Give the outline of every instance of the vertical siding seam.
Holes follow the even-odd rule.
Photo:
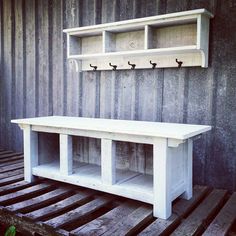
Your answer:
[[[83,73],[81,72],[80,71],[78,76],[79,82],[79,103],[78,114],[80,118],[82,116],[83,108],[83,104],[82,106],[83,102]],[[78,15],[79,22],[79,26],[83,25],[82,24],[82,17],[83,13],[82,15],[83,4],[83,0],[79,0],[79,8],[78,12],[79,16]],[[82,63],[80,62],[78,62],[80,68],[82,65]]]
[[[25,7],[25,0],[22,0],[22,17],[23,33],[23,117],[26,117],[26,93],[27,89],[26,74],[26,24]]]
[[[39,32],[38,13],[38,1],[35,1],[35,113],[36,117],[39,116],[39,82],[39,50],[38,46],[39,42]]]
[[[63,115],[66,115],[67,111],[67,43],[66,45],[67,39],[65,34],[63,34]],[[63,28],[65,29],[67,25],[66,24],[66,5],[66,0],[63,0],[62,9],[63,7]]]
[[[15,54],[15,46],[16,48],[15,41],[15,36],[16,32],[15,25],[15,4],[14,0],[11,0],[11,71],[12,69],[11,78],[11,106],[10,108],[8,107],[10,110],[10,119],[12,118],[16,118],[16,73],[15,68],[16,64],[15,59],[16,61]],[[10,124],[9,123],[11,133],[10,136],[10,144],[8,144],[11,148],[13,151],[15,148],[15,144],[16,146],[15,140],[16,142],[16,136],[15,127]],[[10,120],[9,120],[6,122],[10,122]]]
[[[164,69],[161,69],[160,73],[161,77],[162,86],[161,91],[161,102],[160,117],[160,122],[163,122],[163,112],[164,98]]]
[[[3,147],[3,114],[3,90],[2,92],[3,85],[2,80],[3,82],[3,62],[4,54],[3,47],[4,49],[3,34],[3,25],[4,27],[3,20],[3,11],[2,0],[0,2],[0,17],[1,31],[1,35],[0,33],[1,41],[0,39],[1,45],[0,44],[1,49],[1,53],[0,58],[1,58],[0,65],[0,95],[1,93],[0,100],[0,127],[1,131],[0,136],[0,146]]]
[[[48,93],[48,98],[49,108],[48,113],[49,115],[53,115],[53,77],[53,69],[52,52],[53,45],[52,41],[53,19],[52,0],[49,0],[48,9],[48,47],[48,60],[49,64],[48,69],[48,81],[49,79],[48,87],[49,95]]]

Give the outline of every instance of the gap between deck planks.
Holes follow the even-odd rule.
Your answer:
[[[229,195],[226,190],[212,189],[202,186],[195,186],[192,200],[177,199],[173,204],[173,215],[167,220],[160,219],[152,217],[152,207],[151,205],[107,194],[92,190],[48,180],[43,179],[39,179],[34,183],[26,183],[23,179],[23,168],[19,164],[23,163],[22,153],[15,154],[10,151],[0,151],[0,171],[0,213],[0,221],[7,224],[14,224],[20,232],[26,235],[33,235],[37,233],[41,235],[128,235],[202,235],[227,235],[235,222],[236,218],[236,193]]]

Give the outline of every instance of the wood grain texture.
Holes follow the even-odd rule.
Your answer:
[[[20,233],[24,235],[33,235],[36,233],[42,235],[65,236],[74,235],[132,235],[203,235],[235,235],[235,207],[236,193],[228,193],[224,190],[214,189],[204,186],[195,185],[193,191],[193,197],[189,200],[181,198],[176,199],[173,203],[173,212],[170,218],[166,220],[153,217],[152,206],[141,202],[125,199],[101,192],[95,191],[66,184],[62,185],[54,181],[38,179],[35,183],[28,183],[19,179],[21,175],[17,175],[7,178],[1,179],[0,190],[0,221],[6,224],[15,225]]]
[[[233,130],[236,125],[235,112],[235,76],[236,70],[235,65],[236,57],[234,51],[236,39],[234,34],[236,21],[234,8],[230,7],[230,3],[213,0],[199,1],[152,0],[148,1],[142,0],[91,0],[82,1],[72,0],[53,0],[48,2],[31,0],[15,1],[3,0],[0,4],[1,19],[0,32],[1,55],[0,138],[0,146],[5,149],[21,150],[22,137],[15,138],[17,128],[10,125],[9,120],[17,116],[31,117],[51,114],[81,116],[158,121],[169,121],[212,125],[214,128],[212,133],[195,142],[194,147],[194,183],[227,188],[231,190],[236,190],[236,179],[234,178],[236,171],[235,145],[236,135]],[[66,39],[61,33],[63,28],[89,25],[137,18],[194,9],[205,8],[212,12],[215,16],[210,25],[210,41],[209,64],[208,69],[198,68],[164,69],[132,71],[128,70],[122,71],[91,72],[79,74],[76,70],[76,64],[66,60]],[[151,146],[132,144],[117,144],[118,160],[119,166],[125,168],[129,166],[142,172],[151,173],[152,169]],[[98,142],[87,140],[79,139],[74,151],[78,158],[98,155],[100,150]],[[145,153],[146,160],[142,161]],[[25,102],[21,101],[24,96]]]
[[[213,190],[204,200],[191,214],[185,221],[184,220],[173,233],[172,235],[193,235],[198,233],[201,234],[205,225],[209,223],[211,218],[215,213],[219,207],[219,206],[223,204],[224,199],[226,195],[226,191],[224,190]]]
[[[49,7],[50,1],[46,2],[42,0],[39,0],[35,3],[37,4],[36,19],[36,23],[37,37],[36,41],[37,45],[36,50],[37,57],[36,72],[36,77],[38,77],[38,83],[36,89],[38,89],[38,94],[37,105],[38,107],[37,116],[44,116],[51,113],[50,108],[51,104],[50,103],[50,96],[52,96],[52,89],[50,85],[52,79],[49,75],[49,61],[49,57],[50,49],[52,45],[49,45]]]
[[[209,235],[227,235],[229,231],[231,226],[233,226],[234,223],[236,219],[236,193],[233,193],[232,195],[221,210],[220,211],[216,217],[211,223],[210,225],[204,233],[203,235],[205,236]]]
[[[32,211],[26,214],[27,219],[28,218],[31,218],[37,220],[41,220],[52,215],[59,214],[59,213],[71,208],[72,207],[77,206],[86,202],[87,201],[89,201],[91,196],[93,195],[93,192],[91,191],[79,192],[70,196],[67,197],[67,198],[45,207]]]
[[[36,86],[38,82],[36,78],[36,45],[38,45],[36,39],[36,35],[37,35],[35,27],[36,22],[36,9],[35,0],[25,0],[25,36],[26,34],[25,41],[25,63],[24,61],[25,67],[26,72],[25,70],[26,78],[25,76],[26,84],[26,100],[25,104],[26,108],[26,117],[32,117],[36,116],[36,100],[38,100],[38,95],[37,91]]]
[[[12,9],[12,2],[6,0],[2,2],[3,6],[3,20],[4,24],[3,31],[3,35],[4,45],[2,53],[4,55],[2,63],[2,70],[3,78],[7,78],[2,81],[2,87],[3,85],[1,96],[3,96],[3,108],[2,112],[4,112],[5,113],[3,123],[4,121],[3,131],[5,134],[3,140],[3,145],[1,146],[4,146],[9,149],[11,148],[11,143],[13,140],[12,138],[15,131],[11,128],[13,127],[9,125],[10,116],[14,115],[15,111],[14,107],[12,106],[14,101],[13,99],[14,89],[14,84],[12,72],[13,66],[13,60],[14,56],[13,52],[13,35],[12,30],[13,24],[12,20],[13,20],[12,14],[13,16]]]

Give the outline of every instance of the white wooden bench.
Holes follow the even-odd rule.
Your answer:
[[[166,219],[171,215],[171,209],[172,201],[179,196],[189,200],[192,196],[192,160],[193,138],[211,129],[210,126],[167,123],[134,121],[105,119],[51,116],[47,117],[12,120],[13,123],[17,123],[24,131],[24,152],[25,180],[30,182],[33,181],[33,176],[39,176],[94,189],[149,203],[154,205],[154,216]],[[153,175],[137,173],[130,171],[122,171],[116,168],[116,153],[115,149],[116,141],[140,143],[153,145]],[[78,136],[91,137],[101,139],[101,165],[80,163],[76,170],[73,164],[72,136]],[[57,160],[52,161],[49,159],[43,162],[39,159],[44,150],[39,150],[38,137],[38,132],[54,133],[59,135],[59,152]]]

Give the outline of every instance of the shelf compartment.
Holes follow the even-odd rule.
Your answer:
[[[147,49],[164,49],[168,48],[170,52],[172,48],[189,46],[196,47],[197,43],[197,25],[196,23],[194,24],[181,25],[162,27],[152,27],[150,26],[146,27],[147,33],[148,35],[147,44],[148,42]]]
[[[104,34],[105,53],[114,52],[119,52],[128,51],[130,52],[138,50],[143,50],[144,48],[144,29],[142,30],[135,31],[123,32],[116,33],[105,31]]]
[[[98,34],[100,35],[97,35],[82,37],[71,35],[67,35],[67,47],[69,48],[68,53],[68,57],[72,57],[74,55],[86,55],[93,54],[102,53],[103,50],[102,45],[102,34]]]

